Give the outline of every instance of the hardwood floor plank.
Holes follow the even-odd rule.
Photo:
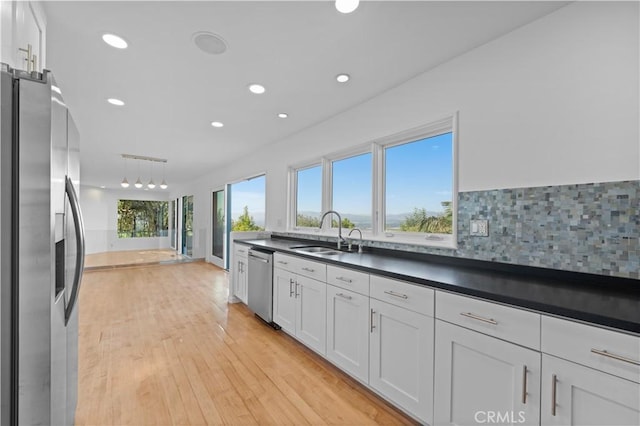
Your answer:
[[[259,320],[242,304],[228,305],[228,277],[226,272],[203,262],[91,271],[84,274],[80,297],[79,354],[79,398],[76,417],[76,425],[174,425],[227,424],[231,425],[416,424],[413,420],[399,412],[322,358],[281,331],[275,331]]]

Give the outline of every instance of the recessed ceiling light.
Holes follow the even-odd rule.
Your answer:
[[[224,126],[225,125],[221,122],[217,121],[213,121],[212,123],[211,121],[211,126],[218,128],[220,128]]]
[[[101,189],[105,189],[107,187],[105,185],[101,185],[100,187]]]
[[[125,40],[118,36],[113,34],[110,34],[106,33],[108,34],[103,34],[102,38],[104,42],[115,48],[122,49],[128,48],[128,44]]]
[[[257,94],[262,94],[266,91],[265,87],[259,84],[254,83],[249,85],[249,89],[252,93]]]
[[[286,113],[280,113],[279,112],[278,117],[282,119],[288,118],[288,114]]]
[[[114,98],[110,98],[106,100],[110,103],[110,104],[118,106],[122,106],[126,104],[121,100]]]
[[[359,0],[336,0],[335,5],[336,9],[340,12],[346,14],[353,12],[359,5]]]
[[[340,83],[344,83],[350,80],[350,76],[347,74],[342,73],[344,74],[339,74],[336,76],[336,80]]]
[[[206,53],[216,55],[224,53],[227,49],[227,45],[225,41],[219,36],[211,32],[201,31],[202,32],[197,32],[192,36],[192,40],[199,49]]]

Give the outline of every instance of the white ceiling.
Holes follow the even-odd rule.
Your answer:
[[[316,1],[102,2],[44,2],[47,19],[47,68],[52,70],[74,117],[82,138],[81,166],[84,185],[118,187],[125,169],[120,153],[167,158],[166,178],[170,185],[189,182],[264,145],[273,143],[348,109],[423,72],[565,5],[561,2],[483,2],[387,1],[363,2],[353,14],[338,14],[331,1]],[[212,56],[197,49],[191,38],[196,31],[210,31],[223,37],[228,44],[227,53]],[[129,49],[119,50],[106,45],[100,37],[105,32],[118,34],[129,42]],[[246,89],[251,81],[266,85],[267,93],[257,96]],[[348,72],[353,80],[342,86],[335,81],[336,74]],[[112,96],[126,101],[125,107],[114,107],[105,101]],[[128,179],[132,182],[137,178],[137,166],[129,161]],[[216,119],[226,125],[218,130],[209,124]],[[141,173],[148,180],[150,165],[146,162]],[[288,112],[289,119],[277,119],[278,112]],[[161,170],[154,169],[155,181],[161,180]]]

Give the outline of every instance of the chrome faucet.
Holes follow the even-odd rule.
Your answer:
[[[340,214],[337,211],[333,210],[329,210],[323,214],[320,220],[320,227],[322,230],[323,221],[324,223],[324,218],[328,215],[333,213],[334,214],[338,217],[338,236],[337,249],[341,249],[342,242],[346,242],[344,238],[342,236],[342,222]]]
[[[358,253],[362,253],[362,241],[363,243],[362,231],[358,228],[352,228],[348,235],[349,238],[354,231],[358,231],[360,235],[360,240],[358,246]],[[349,252],[351,249],[351,241],[349,241]]]

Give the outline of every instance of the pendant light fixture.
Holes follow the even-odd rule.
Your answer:
[[[353,12],[359,5],[359,0],[336,0],[335,2],[335,6],[338,11],[344,14],[347,14]]]
[[[151,162],[150,169],[150,175],[151,177],[149,182],[147,186],[150,189],[154,189],[156,185],[155,184],[153,180],[153,162]]]
[[[167,161],[163,162],[163,179],[160,185],[161,190],[162,189],[167,189],[168,187],[168,183],[167,185],[165,177],[166,167],[166,162]]]
[[[162,183],[158,186],[162,189],[167,189],[168,185],[166,181],[166,165],[167,161],[166,159],[144,156],[129,154],[121,154],[124,161],[124,177],[121,183],[122,188],[126,188],[130,186],[126,176],[127,172],[127,160],[133,160],[137,161],[138,175],[136,182],[133,184],[135,188],[142,189],[145,185],[142,180],[140,170],[141,166],[140,161],[146,161],[150,162],[150,179],[146,186],[145,190],[149,189],[153,189],[157,186],[153,179],[153,167],[154,163],[163,163],[163,176]]]
[[[124,156],[123,158],[124,164],[124,177],[121,183],[121,186],[124,188],[128,188],[130,185],[128,181],[126,176],[127,172],[127,160]]]
[[[134,185],[137,189],[142,188],[143,184],[141,181],[140,176],[140,163],[138,159],[138,178]]]

